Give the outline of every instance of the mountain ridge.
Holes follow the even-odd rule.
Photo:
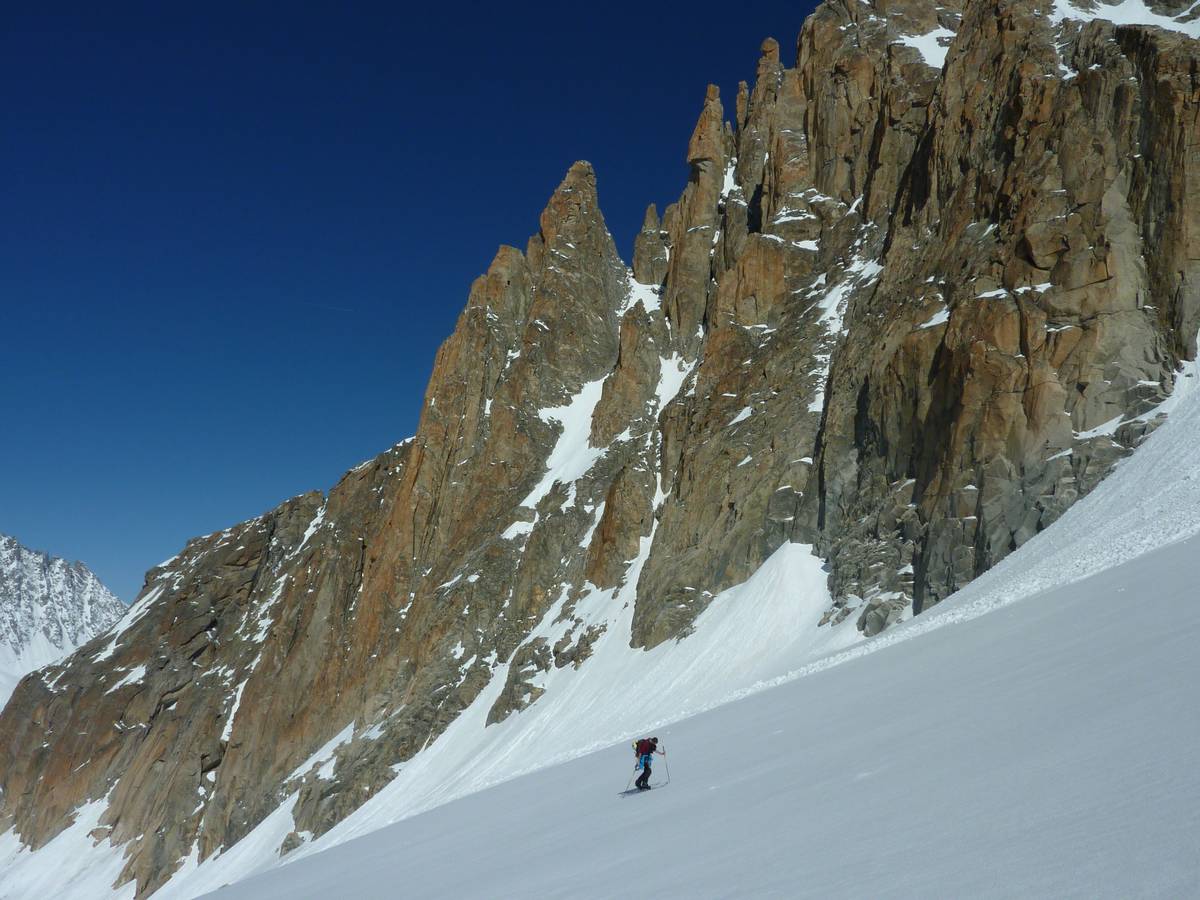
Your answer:
[[[25,674],[66,654],[113,624],[124,614],[126,607],[83,563],[73,562],[25,547],[12,537],[0,533],[0,702],[6,702],[15,685]]]
[[[627,270],[602,219],[592,167],[577,162],[551,197],[524,251],[504,246],[473,286],[454,332],[438,351],[416,436],[348,472],[328,494],[306,493],[253,520],[191,542],[177,558],[149,573],[143,593],[115,632],[26,683],[0,716],[0,823],[36,849],[59,833],[85,801],[106,798],[95,836],[126,853],[118,881],[146,897],[183,865],[228,850],[289,802],[293,826],[276,849],[284,853],[328,830],[381,790],[484,696],[484,727],[507,726],[614,640],[635,654],[683,645],[715,598],[752,578],[779,551],[808,546],[828,565],[828,592],[796,585],[827,605],[814,628],[859,641],[932,606],[1049,526],[1155,427],[1181,360],[1195,355],[1198,261],[1195,41],[1163,30],[1076,19],[1045,2],[985,0],[958,6],[824,2],[803,26],[790,69],[773,39],[763,42],[755,87],[740,86],[730,124],[717,88],[708,89],[687,148],[688,180],[677,203],[648,210]]]

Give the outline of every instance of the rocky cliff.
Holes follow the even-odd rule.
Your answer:
[[[149,895],[178,869],[231,846],[287,801],[294,824],[279,852],[321,834],[372,796],[491,685],[487,722],[496,724],[539,700],[548,671],[585,666],[616,605],[633,604],[629,652],[684,639],[715,593],[745,580],[784,542],[813,544],[827,561],[833,600],[821,627],[850,621],[868,636],[941,600],[1045,527],[1153,429],[1180,359],[1193,357],[1200,318],[1200,147],[1197,23],[1165,3],[1143,12],[1152,25],[1114,25],[1094,10],[1027,0],[971,0],[967,5],[829,0],[804,23],[790,68],[776,40],[764,42],[755,80],[727,104],[710,86],[687,148],[688,180],[677,203],[648,210],[627,270],[603,221],[591,166],[576,162],[553,195],[524,251],[504,246],[473,288],[454,332],[438,353],[416,436],[349,472],[328,495],[301,495],[258,519],[195,541],[155,571],[125,620],[62,663],[26,677],[0,718],[0,825],[36,849],[62,830],[86,800],[107,803],[92,838],[124,854],[119,880]]]
[[[68,653],[120,619],[126,608],[85,565],[26,548],[12,537],[0,535],[0,705],[7,701],[12,689],[23,675]]]

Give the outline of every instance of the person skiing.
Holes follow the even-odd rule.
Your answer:
[[[651,766],[653,754],[665,755],[665,750],[658,750],[658,737],[637,739],[633,745],[642,773],[634,784],[638,790],[646,790],[650,789]]]

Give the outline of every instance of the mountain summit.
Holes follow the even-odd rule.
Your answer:
[[[49,858],[89,870],[78,895],[186,893],[228,865],[243,874],[330,833],[352,834],[369,803],[377,821],[424,809],[475,788],[705,707],[822,654],[867,640],[937,605],[1053,524],[1164,421],[1183,361],[1194,359],[1200,315],[1200,93],[1196,89],[1197,25],[1163,3],[1131,25],[1129,8],[1026,0],[826,0],[803,25],[789,65],[777,40],[762,43],[755,83],[726,98],[710,85],[685,148],[686,180],[677,203],[647,210],[630,269],[621,261],[600,209],[597,174],[583,161],[571,166],[524,248],[503,247],[472,287],[455,330],[438,351],[416,434],[348,472],[328,494],[305,493],[254,519],[198,539],[150,573],[122,625],[22,683],[0,717],[0,830],[21,867]],[[628,685],[604,704],[582,685]]]
[[[5,702],[22,676],[67,654],[119,620],[127,609],[86,566],[25,548],[14,538],[0,534],[0,704]]]

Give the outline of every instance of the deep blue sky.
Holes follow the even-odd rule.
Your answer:
[[[752,79],[762,37],[778,37],[788,63],[808,4],[760,3],[750,14],[723,3],[431,4],[414,14],[402,3],[154,4],[6,5],[0,34],[0,164],[4,185],[0,200],[0,530],[38,549],[85,561],[127,602],[136,595],[147,567],[176,552],[186,540],[260,513],[305,489],[330,487],[343,471],[413,432],[435,350],[452,328],[470,286],[502,242],[523,247],[549,194],[576,158],[593,161],[608,224],[627,258],[646,203],[675,200],[686,178],[685,148],[708,82],[720,83],[730,114],[737,80]]]

